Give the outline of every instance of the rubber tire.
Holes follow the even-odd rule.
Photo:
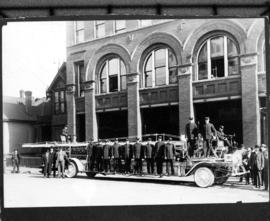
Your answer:
[[[215,178],[213,173],[212,170],[206,167],[199,167],[195,172],[194,176],[194,180],[197,186],[205,188],[206,187],[212,186],[214,184]]]
[[[94,178],[96,174],[95,172],[86,172],[87,177],[90,178]]]
[[[68,167],[69,168],[65,171],[67,172],[65,173],[68,178],[73,178],[77,176],[78,170],[76,163],[74,161],[70,161]],[[72,171],[69,170],[72,169]]]

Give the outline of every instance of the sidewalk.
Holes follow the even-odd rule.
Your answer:
[[[40,173],[41,169],[40,168],[36,168],[24,167],[20,167],[20,171],[19,174],[42,174]],[[4,175],[5,174],[12,174],[13,167],[5,167]]]

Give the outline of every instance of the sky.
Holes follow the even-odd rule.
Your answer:
[[[37,98],[46,97],[46,90],[52,81],[63,61],[66,61],[66,39],[65,22],[12,22],[3,27],[3,94],[5,96],[13,96],[18,97],[20,89],[25,91],[30,90],[32,92],[33,97]]]

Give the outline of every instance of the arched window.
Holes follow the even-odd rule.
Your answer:
[[[102,93],[114,92],[127,89],[126,88],[126,70],[125,66],[123,62],[120,58],[116,57],[113,57],[106,60],[105,61],[101,66],[99,73],[99,92]]]
[[[177,63],[176,58],[172,50],[166,47],[162,47],[164,48],[159,48],[154,50],[150,52],[146,58],[143,69],[143,79],[142,83],[143,87],[152,87],[165,85],[169,84],[173,84],[177,82]]]
[[[197,80],[210,79],[214,78],[225,77],[239,74],[239,60],[238,51],[235,42],[227,36],[216,36],[206,40],[202,45],[199,51],[198,56],[198,71]]]

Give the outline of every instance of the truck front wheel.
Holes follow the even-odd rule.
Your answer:
[[[213,185],[215,178],[213,173],[209,168],[205,167],[200,167],[195,171],[194,178],[196,185],[200,187],[208,187]]]
[[[72,178],[77,176],[78,171],[77,166],[74,161],[70,161],[68,167],[66,171],[66,175],[68,178]]]

